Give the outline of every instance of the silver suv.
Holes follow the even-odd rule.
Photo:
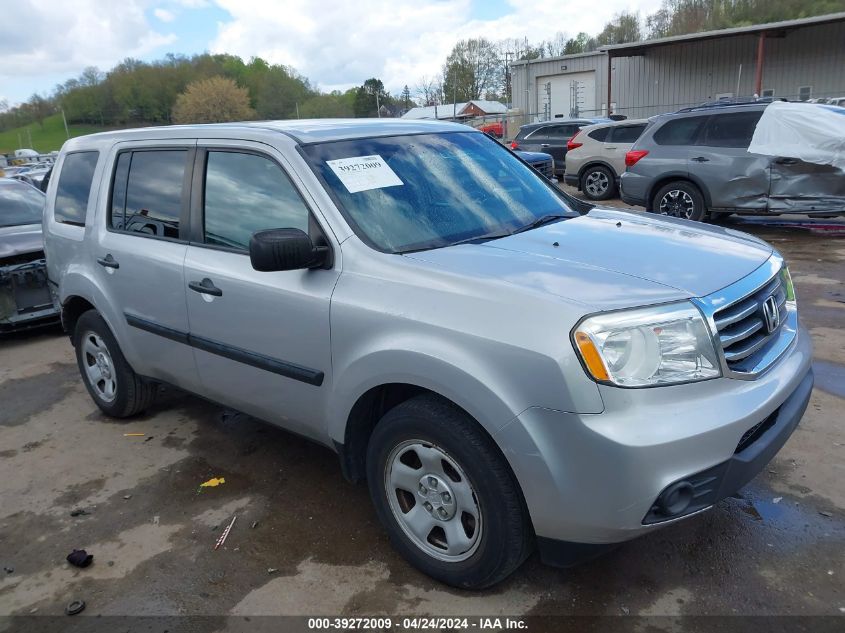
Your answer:
[[[566,565],[709,507],[747,483],[783,445],[803,415],[813,383],[809,334],[800,326],[790,276],[780,255],[759,239],[733,231],[605,209],[576,214],[555,186],[486,135],[458,124],[376,120],[328,120],[171,127],[110,132],[70,140],[64,146],[49,186],[44,222],[48,265],[84,383],[97,406],[112,417],[132,416],[151,404],[159,383],[168,383],[311,438],[337,452],[344,476],[367,481],[376,512],[396,548],[419,569],[453,586],[476,588],[492,585],[515,570],[536,545],[548,563]]]
[[[655,117],[627,154],[625,160],[627,168],[620,178],[621,199],[627,203],[645,207],[657,213],[693,220],[703,220],[731,214],[769,214],[796,213],[822,217],[841,215],[845,206],[845,172],[835,166],[806,163],[795,158],[766,156],[747,152],[756,126],[768,103],[755,102],[747,104],[711,104]]]

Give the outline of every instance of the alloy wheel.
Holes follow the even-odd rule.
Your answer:
[[[87,331],[82,339],[83,360],[86,376],[90,384],[99,397],[105,402],[110,402],[114,401],[117,391],[116,373],[110,352],[101,337],[93,332]]]
[[[694,199],[685,191],[674,189],[667,192],[661,199],[659,205],[659,213],[662,214],[680,218],[689,219],[693,216],[695,209]]]
[[[610,184],[608,177],[604,172],[596,170],[588,174],[585,180],[585,190],[592,196],[599,197],[605,194]]]

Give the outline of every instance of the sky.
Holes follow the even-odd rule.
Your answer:
[[[350,88],[371,77],[380,77],[389,91],[398,94],[407,83],[412,91],[422,77],[437,75],[453,45],[460,39],[482,36],[492,40],[527,37],[532,44],[553,37],[558,31],[573,36],[582,30],[595,35],[618,11],[637,11],[643,17],[660,7],[661,0],[604,0],[593,9],[589,3],[560,0],[67,0],[16,0],[4,9],[0,25],[0,98],[11,105],[27,100],[33,93],[50,94],[55,85],[80,74],[85,67],[94,66],[105,71],[127,57],[151,61],[167,54],[228,53],[247,59],[256,55],[270,62],[292,66],[323,91]]]

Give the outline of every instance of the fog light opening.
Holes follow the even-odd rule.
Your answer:
[[[694,488],[688,481],[682,481],[674,484],[664,491],[657,500],[657,505],[660,512],[665,516],[670,517],[678,515],[682,513],[689,507],[693,500],[694,494]]]

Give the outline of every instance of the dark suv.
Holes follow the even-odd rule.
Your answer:
[[[611,119],[601,118],[585,119],[569,119],[529,124],[521,126],[517,135],[511,144],[511,149],[532,152],[541,152],[552,155],[554,162],[554,175],[563,175],[565,171],[565,158],[567,151],[567,143],[582,127],[608,121]]]
[[[621,199],[626,203],[645,207],[655,212],[693,220],[702,220],[722,214],[760,214],[801,213],[823,216],[840,215],[845,207],[845,175],[841,169],[830,166],[806,163],[796,158],[775,157],[749,153],[748,148],[758,122],[769,103],[756,102],[744,104],[718,104],[701,106],[655,117],[626,156],[626,170],[620,178]]]

